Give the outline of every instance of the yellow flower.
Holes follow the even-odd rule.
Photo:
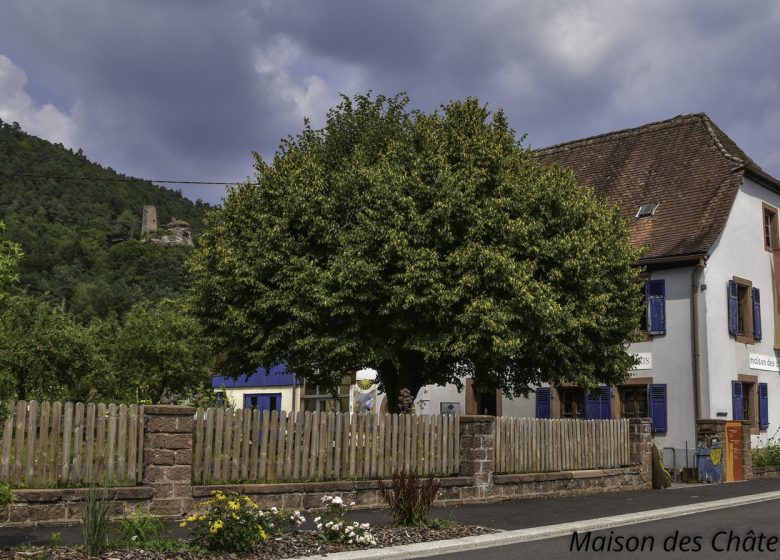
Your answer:
[[[201,515],[197,518],[199,522],[200,521],[204,521],[206,520],[206,516],[205,515]]]
[[[191,515],[186,518],[187,523],[188,522],[192,522],[196,520],[196,516],[195,515]]]
[[[224,522],[221,520],[215,520],[211,525],[209,529],[209,531],[213,534],[217,533],[220,530],[224,527]]]
[[[237,514],[233,513],[234,514],[231,514],[232,519],[237,520],[239,519],[239,516]]]
[[[267,539],[267,535],[264,530],[262,526],[258,524],[256,526],[261,539],[263,541]]]
[[[178,525],[183,528],[187,526],[187,522],[185,521],[183,521]]]
[[[229,508],[234,511],[238,511],[240,508],[240,503],[237,501],[229,501],[228,504]]]

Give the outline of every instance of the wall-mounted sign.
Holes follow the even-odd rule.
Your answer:
[[[440,413],[444,415],[455,415],[460,416],[460,403],[456,402],[440,402]]]
[[[749,353],[749,368],[759,370],[776,372],[780,372],[780,365],[776,356],[764,355]]]
[[[652,370],[652,352],[639,353],[634,353],[633,356],[639,359],[639,363],[634,367],[632,371],[637,370]]]

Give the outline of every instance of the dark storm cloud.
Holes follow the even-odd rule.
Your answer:
[[[18,100],[8,111],[33,115],[41,128],[49,121],[96,159],[127,173],[161,178],[238,179],[250,174],[252,149],[270,157],[282,136],[299,131],[304,115],[320,125],[326,109],[337,102],[337,93],[408,91],[415,107],[431,111],[442,103],[472,95],[506,111],[514,128],[536,147],[691,112],[705,111],[757,161],[776,176],[780,176],[780,83],[775,58],[780,49],[780,7],[772,0],[735,3],[707,0],[684,2],[575,1],[473,2],[447,0],[376,2],[341,1],[317,2],[299,0],[227,2],[71,0],[66,4],[37,0],[17,0],[0,5],[0,50],[18,69],[6,90],[19,89],[21,71],[27,74],[26,99]],[[50,119],[43,118],[43,104],[52,102],[61,113]]]

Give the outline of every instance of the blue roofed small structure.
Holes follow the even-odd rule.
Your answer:
[[[217,389],[223,388],[232,389],[237,389],[267,387],[289,387],[293,385],[294,374],[288,372],[284,364],[280,364],[272,367],[268,371],[264,368],[259,368],[250,375],[240,376],[235,379],[231,377],[216,375],[212,376],[212,388]],[[300,385],[302,381],[296,378],[296,385]]]

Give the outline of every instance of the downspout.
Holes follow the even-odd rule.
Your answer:
[[[699,288],[699,280],[705,266],[704,258],[702,256],[692,270],[691,281],[691,320],[692,336],[693,370],[694,406],[695,419],[699,421],[701,414],[701,363],[699,333],[698,302]]]

